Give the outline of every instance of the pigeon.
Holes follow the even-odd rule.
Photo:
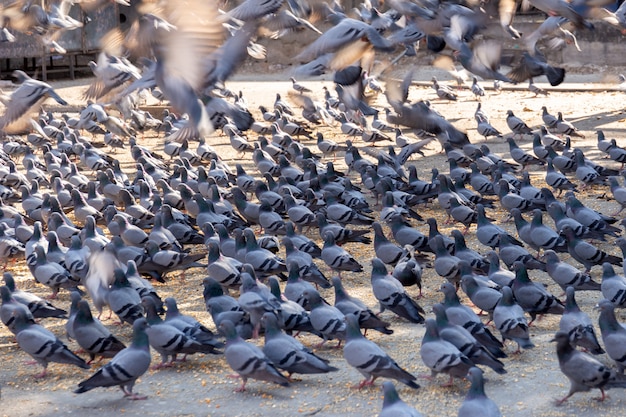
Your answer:
[[[612,265],[607,262],[602,264],[602,275],[601,290],[603,297],[607,299],[615,305],[619,307],[626,307],[626,277],[616,274]]]
[[[449,323],[443,305],[434,303],[433,308],[436,318],[437,329],[439,334],[442,339],[449,342],[455,346],[474,363],[488,366],[499,374],[503,374],[507,373],[502,362],[492,356],[487,349],[480,344],[471,334],[468,330],[458,325]]]
[[[543,285],[531,281],[528,275],[527,269],[522,262],[516,261],[513,266],[516,276],[511,287],[516,301],[531,317],[531,324],[538,314],[563,314],[564,308],[563,303],[553,295],[547,291]]]
[[[452,283],[458,288],[460,279],[459,272],[459,263],[462,261],[457,257],[450,254],[444,245],[444,241],[442,236],[438,235],[428,242],[435,253],[434,269],[438,274]]]
[[[514,115],[513,111],[507,109],[507,116],[506,121],[508,126],[512,132],[516,135],[522,136],[526,134],[532,134],[532,131],[524,121],[518,117]]]
[[[144,318],[136,320],[133,324],[133,338],[131,344],[116,354],[111,361],[101,368],[91,377],[79,383],[78,387],[74,392],[78,394],[83,393],[98,387],[102,387],[119,386],[125,396],[132,400],[142,400],[148,398],[133,392],[133,388],[136,381],[149,369],[151,360],[150,349],[146,330],[149,326]]]
[[[10,292],[12,297],[18,302],[27,306],[34,318],[49,318],[47,317],[63,318],[67,318],[67,311],[54,306],[49,302],[40,298],[36,295],[16,288],[15,281],[11,273],[9,272],[4,272],[3,279]]]
[[[435,320],[431,318],[426,320],[426,330],[420,348],[420,353],[422,360],[427,367],[431,369],[431,378],[440,373],[446,373],[451,377],[447,385],[451,385],[453,377],[464,378],[467,374],[470,368],[474,366],[473,362],[462,353],[451,343],[442,339],[439,334]]]
[[[148,329],[146,329],[150,346],[154,349],[161,355],[162,361],[154,368],[158,369],[171,366],[176,359],[178,354],[210,353],[215,354],[220,353],[213,343],[202,343],[188,336],[175,326],[166,322],[158,316],[154,302],[151,298],[143,298],[142,303],[146,311],[146,319],[149,325]],[[169,356],[173,359],[168,361]]]
[[[108,291],[105,296],[106,302],[112,311],[117,315],[121,322],[125,322],[131,324],[137,319],[142,317],[144,311],[139,294],[132,288],[124,271],[120,268],[115,268],[113,272],[114,278]]]
[[[325,232],[324,237],[324,244],[322,249],[321,258],[327,266],[337,272],[339,277],[341,277],[341,271],[361,272],[363,271],[362,265],[351,255],[344,249],[335,244],[335,235],[331,232]]]
[[[544,257],[546,264],[546,270],[549,276],[565,291],[568,286],[572,286],[575,290],[580,291],[588,290],[593,291],[601,291],[601,284],[594,281],[589,274],[582,272],[568,263],[561,261],[556,253],[551,250],[544,251]]]
[[[39,245],[35,247],[36,262],[32,270],[32,273],[36,281],[53,289],[50,298],[56,298],[60,288],[76,288],[78,283],[63,266],[55,262],[48,262],[42,246]]]
[[[373,329],[385,334],[392,334],[393,330],[389,328],[390,324],[382,320],[359,299],[349,295],[343,286],[342,281],[337,277],[333,277],[332,282],[335,292],[335,302],[334,306],[338,309],[345,315],[352,315],[357,316],[359,327],[367,332],[368,329]]]
[[[376,256],[384,263],[390,265],[395,265],[405,254],[404,249],[388,240],[384,233],[381,223],[375,222],[372,225],[374,232],[374,247]]]
[[[461,304],[455,289],[450,283],[445,282],[440,286],[440,291],[444,293],[444,300],[443,305],[445,309],[446,316],[451,323],[459,325],[465,328],[493,355],[500,358],[507,356],[501,349],[503,345],[489,330],[482,322],[475,312],[470,308]]]
[[[587,242],[581,240],[576,237],[573,231],[569,226],[565,226],[562,231],[566,238],[568,251],[574,259],[585,266],[585,272],[588,273],[594,265],[598,265],[605,262],[615,265],[621,266],[622,262],[621,258],[609,254],[601,250]]]
[[[392,382],[390,381],[386,381],[382,383],[383,396],[384,394],[382,409],[378,417],[422,417],[422,414],[412,407],[411,407],[401,400]]]
[[[373,258],[372,263],[371,285],[374,295],[379,302],[381,312],[387,308],[399,316],[414,323],[423,323],[425,312],[406,292],[401,283],[391,275],[388,274],[385,266],[379,258]]]
[[[476,367],[473,367],[469,369],[467,376],[471,383],[471,385],[465,398],[458,412],[458,417],[498,417],[502,416],[496,403],[487,397],[484,390],[484,379],[482,370]]]
[[[514,300],[511,288],[507,287],[502,287],[502,297],[498,304],[495,308],[493,314],[493,320],[496,327],[500,333],[504,341],[511,340],[518,344],[518,353],[522,348],[530,349],[535,346],[530,340],[528,324],[524,315],[524,311]]]
[[[328,340],[339,339],[337,347],[341,347],[341,342],[346,338],[346,330],[345,315],[337,308],[324,303],[320,295],[316,290],[308,289],[301,294],[307,301],[310,308],[310,313],[309,315],[313,328],[322,335],[323,341],[317,346],[320,347]]]
[[[291,335],[294,331],[299,332],[303,331],[315,333],[310,321],[308,313],[303,306],[294,301],[287,299],[281,292],[280,285],[277,277],[272,276],[268,278],[270,291],[272,295],[276,298],[280,304],[280,308],[272,312],[276,317],[280,326],[287,334]]]
[[[626,369],[626,344],[624,343],[626,336],[626,327],[617,321],[615,314],[615,305],[606,299],[599,301],[597,307],[600,311],[598,322],[603,342],[607,353],[610,358],[615,361],[620,373],[624,375],[624,369]]]
[[[49,84],[30,78],[24,71],[16,70],[11,74],[17,81],[19,86],[11,95],[4,114],[0,120],[0,127],[5,128],[29,113],[32,109],[33,110],[47,98],[50,97],[62,105],[67,105],[67,102],[59,96]]]
[[[599,343],[591,320],[587,314],[580,310],[575,298],[575,289],[569,285],[566,290],[565,310],[559,324],[559,331],[564,332],[568,334],[572,345],[581,347],[588,350],[592,353],[596,355],[604,353]]]
[[[263,351],[267,357],[277,368],[288,372],[289,378],[293,373],[302,374],[318,374],[338,371],[338,368],[329,365],[329,361],[318,356],[294,338],[284,333],[280,330],[278,322],[275,316],[270,313],[266,313],[261,317],[261,322],[265,330],[265,342]]]
[[[379,377],[391,378],[403,383],[411,388],[416,389],[420,387],[415,381],[417,378],[402,368],[383,350],[375,343],[367,339],[361,334],[358,323],[358,319],[353,315],[349,315],[345,317],[346,323],[346,342],[342,352],[349,365],[357,369],[366,379],[357,386],[360,388],[373,385],[374,381]]]
[[[216,348],[220,348],[224,345],[216,339],[216,335],[210,330],[193,317],[184,314],[179,311],[176,300],[172,297],[167,297],[164,303],[167,309],[164,322],[177,328],[183,332],[186,335],[202,344],[211,345]]]
[[[570,344],[569,337],[566,333],[558,331],[552,340],[556,342],[556,350],[560,369],[570,381],[570,389],[567,395],[556,402],[560,405],[577,392],[585,392],[595,388],[600,389],[602,396],[598,401],[603,401],[606,397],[605,390],[612,388],[626,388],[626,377],[622,374],[618,374],[591,356],[583,352],[577,350]]]
[[[289,381],[285,376],[280,373],[260,348],[250,343],[245,342],[238,334],[234,324],[228,320],[223,320],[218,327],[219,331],[223,334],[226,339],[225,357],[228,364],[242,379],[242,384],[235,392],[245,392],[247,380],[251,378],[264,381],[273,382],[282,386],[289,386]]]
[[[10,290],[7,286],[0,286],[0,293],[2,301],[2,305],[0,307],[0,319],[14,335],[17,333],[15,319],[18,312],[25,317],[27,321],[34,324],[35,322],[34,318],[31,313],[25,305],[19,302],[12,297]]]
[[[530,225],[530,236],[535,246],[545,250],[547,249],[554,250],[565,253],[567,245],[565,238],[549,227],[543,224],[543,213],[539,208],[533,210],[533,216]]]
[[[90,355],[90,360],[93,361],[97,355],[104,357],[111,358],[126,347],[123,343],[116,338],[99,320],[93,318],[87,300],[79,300],[77,306],[77,311],[72,326],[72,330],[73,338],[84,351]]]
[[[84,360],[73,353],[51,332],[42,326],[38,324],[33,323],[29,315],[22,310],[17,309],[12,312],[16,334],[16,339],[19,347],[31,356],[43,367],[43,371],[39,374],[35,375],[35,378],[42,378],[46,376],[49,362],[63,363],[74,365],[83,369],[88,369],[89,365]]]

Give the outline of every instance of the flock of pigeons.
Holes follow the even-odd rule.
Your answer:
[[[18,287],[6,266],[0,315],[21,348],[46,369],[49,361],[91,367],[35,319],[67,317],[66,332],[89,356],[113,358],[75,389],[78,394],[100,387],[119,386],[129,399],[145,399],[133,391],[134,383],[150,368],[152,347],[163,357],[157,367],[171,366],[179,355],[221,354],[242,379],[241,392],[250,378],[288,385],[292,374],[328,373],[339,370],[291,335],[305,331],[342,346],[346,362],[366,377],[358,386],[372,385],[379,376],[418,389],[417,379],[365,335],[369,329],[392,336],[391,325],[343,286],[341,273],[362,273],[365,267],[343,246],[372,245],[371,290],[382,311],[389,310],[406,321],[427,326],[419,354],[432,373],[470,379],[471,386],[458,416],[499,416],[498,406],[485,395],[482,365],[506,374],[504,341],[513,340],[521,350],[534,348],[528,326],[541,314],[563,315],[554,339],[561,370],[572,383],[561,403],[575,393],[596,389],[626,388],[626,328],[616,320],[614,309],[626,306],[626,278],[616,273],[613,265],[622,266],[623,258],[602,251],[596,242],[611,241],[626,254],[626,244],[615,218],[586,207],[576,194],[582,189],[601,190],[626,208],[626,189],[615,166],[626,163],[626,150],[598,131],[597,147],[612,163],[590,160],[569,138],[583,135],[571,123],[543,108],[543,126],[536,132],[510,110],[506,120],[511,132],[499,133],[479,103],[475,115],[479,135],[507,139],[510,159],[492,153],[487,145],[472,145],[466,133],[447,120],[427,101],[408,101],[412,75],[382,85],[368,70],[374,52],[411,51],[422,38],[433,53],[451,50],[462,67],[474,76],[471,90],[478,100],[484,95],[477,78],[519,83],[545,74],[552,86],[564,81],[565,70],[548,65],[537,44],[546,37],[576,42],[572,30],[593,30],[591,7],[581,2],[529,1],[550,16],[531,36],[522,35],[511,25],[517,3],[508,1],[467,4],[395,0],[380,5],[364,4],[353,19],[335,4],[247,0],[224,14],[213,2],[161,2],[143,4],[142,14],[126,35],[115,31],[103,38],[103,53],[91,65],[96,81],[85,91],[86,105],[77,116],[41,112],[37,120],[29,118],[48,97],[67,105],[51,86],[17,70],[12,74],[18,85],[10,96],[1,96],[5,109],[0,122],[3,133],[27,119],[30,132],[24,137],[5,135],[0,168],[0,258],[7,264],[24,258],[35,281],[50,288],[54,299],[62,288],[72,292],[69,313]],[[257,37],[279,37],[291,30],[312,30],[320,36],[300,51],[298,74],[314,75],[333,70],[337,96],[327,89],[319,102],[305,85],[292,78],[293,93],[284,98],[277,94],[272,108],[260,108],[261,120],[248,109],[243,94],[227,90],[223,84],[248,56],[265,57]],[[218,333],[178,310],[175,298],[162,299],[146,278],[165,282],[169,273],[205,267],[204,298]],[[51,39],[70,3],[64,1],[49,10],[33,2],[14,2],[2,8],[4,42],[13,29]],[[518,38],[528,47],[509,74],[498,72],[499,43],[478,40],[477,34],[495,18],[509,37]],[[424,268],[432,268],[443,280],[443,301],[432,306],[432,319],[404,287],[421,284]],[[421,180],[410,160],[432,141],[438,141],[449,162],[449,172],[433,168],[431,181]],[[208,143],[219,129],[239,155],[250,154],[260,177],[247,173],[242,162],[232,167]],[[590,318],[576,304],[576,291],[600,291],[605,299],[598,304],[602,348]],[[392,382],[384,382],[383,416],[421,415],[401,400]],[[417,207],[436,204],[464,229],[440,235],[435,218],[423,219]],[[134,329],[128,347],[98,321],[105,307]],[[529,277],[530,270],[544,270],[566,293],[565,303]],[[167,102],[172,110],[157,118],[137,106],[146,93]],[[128,149],[136,168],[130,179],[117,159],[101,148]],[[141,145],[141,136],[165,133],[164,155]],[[545,188],[532,186],[527,167],[545,167]],[[494,323],[499,338],[459,296],[459,290]],[[499,226],[486,209],[515,222],[517,237]],[[456,100],[456,93],[433,79],[433,88],[440,100]],[[383,93],[388,104],[383,118],[370,99]],[[310,22],[320,15],[334,25],[322,33]],[[483,246],[480,252],[469,248],[464,237],[471,231]],[[339,130],[346,143],[337,143],[320,132]],[[533,138],[532,155],[516,144],[523,137]],[[616,370],[591,356],[605,353],[618,365]],[[343,154],[348,173],[335,168],[336,154]],[[596,265],[602,268],[601,284],[588,275]],[[249,341],[265,334],[264,349]],[[333,304],[321,289],[335,288]],[[396,147],[375,148],[376,143],[395,142]],[[413,131],[418,140],[407,137],[401,129]],[[428,234],[414,225],[426,221]],[[612,15],[621,25],[621,7]],[[338,275],[329,280],[324,268]]]

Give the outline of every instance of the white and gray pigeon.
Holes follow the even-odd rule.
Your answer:
[[[484,388],[484,379],[482,370],[476,367],[472,367],[468,372],[467,378],[471,381],[471,385],[465,398],[458,412],[458,417],[501,417],[501,413],[496,403],[486,396]]]
[[[615,361],[621,374],[623,374],[626,367],[626,326],[618,322],[615,313],[615,305],[604,298],[598,303],[597,307],[600,311],[598,322],[603,342],[607,353],[610,358]]]
[[[343,354],[348,364],[358,370],[365,378],[357,387],[360,388],[367,386],[371,386],[377,378],[381,377],[394,379],[414,389],[418,389],[419,385],[415,383],[416,377],[411,374],[402,368],[382,349],[375,343],[365,338],[360,331],[357,317],[353,315],[349,315],[345,317],[347,330],[346,331],[346,343],[343,349]]]
[[[587,392],[594,388],[600,389],[602,396],[598,401],[603,401],[606,397],[605,390],[612,388],[626,388],[626,377],[622,374],[618,374],[613,370],[588,354],[577,350],[571,345],[567,334],[559,331],[552,340],[556,342],[556,351],[561,371],[567,376],[570,381],[570,388],[568,394],[564,397],[556,402],[560,405],[577,392]]]
[[[77,302],[77,311],[72,324],[72,332],[73,338],[84,351],[90,355],[90,362],[94,360],[97,355],[107,358],[111,358],[126,347],[122,342],[118,339],[98,320],[93,317],[88,302],[84,299]]]
[[[508,286],[502,288],[502,298],[494,310],[493,315],[493,320],[496,327],[500,333],[504,341],[511,340],[518,344],[518,353],[522,348],[527,349],[533,348],[534,344],[530,340],[528,325],[524,314],[524,310],[514,301],[512,290]]]
[[[62,105],[67,105],[67,102],[59,96],[49,84],[30,78],[24,71],[18,70],[14,70],[12,75],[20,85],[11,95],[4,114],[0,119],[0,126],[4,128],[28,114],[31,110],[35,110],[43,101],[49,97],[53,99]]]
[[[319,374],[337,371],[339,369],[330,365],[329,361],[316,355],[315,353],[303,345],[293,337],[282,332],[279,326],[276,316],[270,313],[266,313],[261,317],[261,322],[265,330],[265,343],[263,347],[263,352],[276,367],[287,372],[290,377],[293,373],[302,374]]]
[[[575,298],[575,287],[569,286],[566,290],[565,310],[561,318],[559,325],[559,330],[568,334],[572,345],[581,347],[596,355],[605,353],[598,341],[593,324],[588,315],[579,308]]]
[[[98,387],[104,387],[119,386],[125,396],[132,400],[142,400],[148,398],[133,392],[133,388],[136,381],[149,369],[151,360],[150,349],[146,330],[149,326],[144,318],[136,320],[133,324],[133,337],[131,345],[117,353],[111,361],[101,368],[91,377],[79,383],[78,388],[74,392],[78,394],[83,393]]]
[[[467,374],[470,368],[474,366],[473,362],[461,352],[451,343],[442,339],[438,332],[435,320],[431,318],[426,320],[426,330],[420,348],[420,354],[423,362],[431,371],[431,378],[440,373],[444,373],[448,374],[450,378],[447,385],[451,385],[453,377],[460,378],[464,378]]]
[[[379,302],[380,310],[382,312],[387,309],[392,311],[397,315],[413,323],[423,323],[425,312],[419,304],[409,296],[401,283],[394,277],[388,273],[384,264],[379,258],[373,258],[372,263],[371,284],[374,295]]]
[[[228,364],[242,379],[242,385],[235,391],[240,392],[245,391],[247,380],[251,378],[269,382],[273,382],[282,386],[288,386],[289,382],[287,378],[277,370],[275,366],[263,352],[260,348],[250,343],[245,342],[238,334],[233,323],[228,320],[223,320],[218,327],[219,331],[226,337],[225,357]]]
[[[84,369],[88,369],[89,365],[81,358],[76,355],[51,332],[42,326],[38,324],[33,323],[30,318],[23,310],[15,310],[13,312],[17,343],[20,348],[31,356],[43,367],[43,371],[39,374],[35,375],[36,378],[41,378],[47,375],[47,367],[50,362],[69,364],[77,366]]]

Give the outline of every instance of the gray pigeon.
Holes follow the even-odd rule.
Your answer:
[[[74,365],[87,370],[90,366],[81,358],[76,355],[51,332],[42,326],[32,322],[27,314],[22,310],[14,310],[13,313],[17,342],[20,348],[34,358],[36,362],[43,366],[43,371],[39,374],[35,375],[35,378],[41,378],[46,376],[48,363],[51,362],[62,363]]]
[[[321,347],[327,340],[340,339],[337,348],[341,346],[341,342],[346,338],[346,330],[345,315],[336,307],[325,304],[317,291],[309,289],[304,291],[302,295],[307,300],[310,311],[309,315],[313,328],[322,335],[323,340],[317,347]]]
[[[326,232],[323,237],[324,240],[324,244],[322,249],[321,258],[327,266],[336,271],[339,277],[341,277],[341,271],[361,272],[363,271],[362,265],[351,255],[344,249],[335,244],[335,238],[332,232]]]
[[[419,388],[419,384],[415,383],[416,377],[404,370],[384,351],[375,343],[365,338],[360,331],[357,317],[353,315],[349,315],[345,317],[347,330],[346,331],[346,343],[343,349],[344,357],[349,365],[357,369],[366,379],[359,384],[358,388],[373,385],[376,378],[380,377],[391,378],[403,383],[408,386],[415,389]]]
[[[2,303],[0,307],[0,319],[14,335],[17,333],[16,325],[15,321],[17,312],[20,311],[23,316],[31,323],[35,323],[34,317],[25,305],[15,300],[7,286],[0,286],[0,292]]]
[[[466,376],[469,369],[475,365],[471,361],[451,343],[442,339],[438,332],[436,323],[434,319],[426,319],[426,330],[420,348],[420,353],[422,360],[427,367],[431,369],[431,378],[440,373],[446,373],[451,377],[447,385],[451,386],[453,377],[462,378]]]
[[[161,363],[156,366],[155,369],[171,366],[176,359],[178,354],[187,355],[197,353],[210,353],[215,354],[220,353],[213,344],[200,343],[188,336],[176,327],[162,320],[158,315],[154,301],[150,298],[143,298],[142,303],[146,311],[146,319],[149,325],[146,331],[149,341],[150,346],[160,354],[162,359]],[[169,357],[173,358],[168,361]]]
[[[561,261],[556,253],[551,250],[546,250],[544,253],[544,259],[546,263],[546,269],[548,274],[564,291],[568,286],[572,286],[575,290],[580,291],[588,290],[595,291],[601,291],[601,285],[593,280],[590,275],[583,272],[568,263]]]
[[[335,292],[335,302],[334,306],[340,310],[345,315],[353,315],[357,317],[360,329],[365,329],[366,334],[368,329],[373,329],[385,334],[392,334],[393,330],[389,329],[390,324],[382,320],[359,299],[349,295],[344,288],[341,280],[337,277],[333,277],[332,282]]]
[[[424,321],[422,314],[425,314],[423,308],[416,303],[408,294],[400,282],[391,275],[387,273],[386,267],[380,259],[374,258],[372,262],[371,284],[374,295],[379,302],[381,312],[387,308],[399,316],[408,320],[414,323],[423,323]]]
[[[266,313],[261,317],[261,322],[265,330],[265,342],[263,351],[272,363],[278,368],[288,372],[289,378],[293,373],[302,374],[318,374],[338,371],[338,368],[329,365],[329,361],[318,356],[294,338],[282,332],[277,321],[276,316],[270,313]]]
[[[522,348],[527,349],[533,348],[534,344],[530,341],[529,334],[528,324],[525,317],[523,309],[513,300],[513,295],[512,290],[508,287],[502,287],[502,298],[494,310],[493,317],[494,323],[501,335],[504,341],[508,340],[512,340],[518,344],[518,353]]]
[[[378,417],[422,417],[422,414],[412,407],[411,407],[401,400],[392,382],[390,381],[386,381],[382,383],[383,396],[384,394],[382,409]]]
[[[77,311],[73,323],[72,331],[73,337],[81,348],[90,355],[90,361],[93,361],[97,355],[108,358],[112,357],[126,347],[123,343],[116,338],[99,320],[93,318],[87,300],[79,300],[77,306]]]
[[[566,238],[568,251],[574,259],[585,266],[585,272],[589,272],[594,265],[598,265],[607,262],[614,265],[622,266],[622,259],[616,256],[607,253],[594,246],[589,243],[579,239],[576,237],[573,231],[569,226],[565,226],[562,231]]]
[[[487,366],[494,370],[497,374],[503,374],[507,373],[502,362],[497,359],[471,335],[469,331],[461,326],[449,322],[446,315],[445,310],[442,304],[437,303],[433,305],[433,311],[435,314],[438,333],[442,339],[451,343],[455,346],[474,363]]]
[[[621,374],[624,374],[624,369],[626,369],[626,326],[618,322],[615,313],[615,305],[604,298],[598,303],[597,307],[600,311],[598,321],[602,337],[608,356],[615,361]]]
[[[577,392],[585,392],[595,388],[600,389],[602,396],[598,401],[603,401],[606,397],[605,390],[612,388],[626,388],[626,377],[622,374],[618,374],[591,356],[583,352],[577,350],[570,344],[569,337],[566,333],[558,331],[552,341],[557,342],[556,351],[561,371],[567,376],[570,381],[570,389],[567,395],[556,402],[560,405]]]
[[[603,296],[615,305],[619,307],[623,307],[626,306],[626,277],[616,274],[612,265],[606,262],[602,266],[603,270],[602,275],[601,291]]]
[[[171,297],[165,298],[166,314],[164,322],[177,328],[182,331],[185,335],[202,344],[211,345],[217,348],[221,348],[224,343],[219,342],[215,334],[193,317],[183,314],[179,311],[177,303],[175,299]]]
[[[581,347],[588,350],[595,355],[605,353],[599,343],[593,325],[589,316],[580,309],[575,298],[575,289],[569,285],[566,290],[566,295],[565,310],[559,324],[559,330],[568,334],[572,345]]]
[[[482,370],[476,367],[472,367],[468,372],[468,378],[471,383],[471,385],[463,403],[460,408],[458,413],[458,417],[498,417],[502,416],[496,403],[487,397],[484,390],[484,379]]]
[[[537,315],[542,314],[563,314],[564,307],[561,301],[556,298],[553,294],[549,293],[542,284],[535,283],[530,280],[527,269],[520,261],[514,263],[513,268],[516,272],[516,276],[511,287],[516,301],[531,317],[531,323],[535,320]]]
[[[225,358],[228,364],[242,379],[242,385],[235,392],[245,391],[248,378],[277,383],[282,386],[288,386],[289,382],[287,378],[280,373],[260,348],[250,343],[245,342],[238,334],[234,324],[228,320],[223,320],[218,327],[220,331],[226,338]]]
[[[139,295],[131,286],[124,271],[120,268],[114,268],[114,280],[106,296],[106,300],[112,312],[117,315],[121,322],[125,322],[131,324],[138,318],[142,317],[144,310],[141,303],[141,299]]]
[[[67,312],[64,310],[56,307],[49,302],[32,293],[21,290],[16,287],[14,278],[10,272],[5,272],[3,275],[4,282],[10,291],[13,298],[18,302],[27,306],[34,318],[45,318],[50,317],[63,318],[67,318]]]
[[[467,329],[484,347],[488,349],[491,354],[499,358],[506,357],[506,355],[501,349],[503,345],[489,330],[482,322],[475,312],[467,306],[461,304],[455,289],[451,284],[446,282],[441,285],[440,291],[444,293],[444,300],[443,305],[448,319],[451,323],[459,325]]]
[[[98,387],[102,387],[119,386],[124,393],[124,396],[132,400],[140,400],[148,398],[132,392],[136,380],[142,376],[149,368],[151,360],[150,349],[146,330],[149,326],[144,318],[136,320],[133,324],[133,337],[131,345],[127,347],[115,355],[113,359],[89,378],[79,383],[78,389],[73,392],[78,394],[83,393]]]

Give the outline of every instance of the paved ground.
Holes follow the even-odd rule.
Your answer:
[[[37,381],[31,376],[39,370],[23,364],[28,357],[17,348],[8,332],[3,327],[0,331],[0,351],[4,360],[0,374],[2,393],[0,415],[12,416],[95,415],[103,416],[136,415],[286,416],[303,415],[346,416],[376,416],[381,406],[380,384],[360,391],[350,388],[362,377],[345,363],[341,350],[325,348],[317,353],[330,359],[339,372],[321,376],[303,376],[287,388],[251,380],[246,393],[232,393],[239,382],[226,377],[230,372],[222,357],[195,356],[173,368],[149,372],[140,379],[135,390],[150,397],[148,401],[125,401],[117,389],[99,389],[80,395],[71,393],[78,383],[97,368],[87,371],[63,365],[50,364],[49,377]],[[547,317],[532,327],[532,339],[537,348],[504,359],[509,374],[500,376],[486,369],[488,395],[498,403],[505,416],[621,416],[626,406],[626,391],[611,391],[609,400],[600,404],[590,399],[598,393],[578,394],[562,407],[555,407],[554,400],[567,392],[568,382],[558,369],[554,345],[548,342],[558,327],[558,317]],[[626,143],[623,93],[604,91],[613,86],[604,85],[592,92],[553,92],[547,97],[536,98],[526,91],[507,91],[483,99],[483,107],[496,127],[508,134],[505,120],[506,110],[511,109],[532,126],[539,127],[541,106],[546,105],[551,112],[560,111],[587,135],[587,139],[574,141],[592,158],[598,160],[600,156],[595,146],[595,129],[602,129],[622,145]],[[401,397],[427,416],[455,416],[468,387],[467,381],[456,381],[452,388],[441,388],[444,378],[433,381],[420,379],[421,389],[416,391],[398,386]],[[383,317],[391,322],[395,332],[391,337],[372,333],[367,334],[410,372],[422,375],[428,371],[421,361],[419,351],[423,329],[384,312]],[[210,316],[204,310],[200,283],[205,274],[202,270],[189,270],[184,281],[174,273],[166,284],[156,286],[160,294],[178,298],[180,310],[194,315],[213,328]],[[438,101],[432,88],[416,87],[411,90],[411,99],[428,98],[434,106],[457,126],[467,129],[470,139],[476,143],[484,141],[476,132],[473,115],[476,105],[468,90],[460,91],[461,100],[451,103]],[[290,82],[250,82],[238,81],[228,84],[232,90],[243,91],[256,117],[258,104],[272,105],[275,92],[287,93]],[[366,266],[363,274],[346,274],[344,281],[349,291],[361,297],[373,308],[376,304],[369,285],[369,262],[374,250],[346,244],[346,248]],[[443,297],[436,290],[443,280],[428,268],[424,275],[424,296],[419,302],[427,311]],[[411,162],[417,166],[421,176],[428,178],[432,166],[445,171],[447,166],[435,143],[425,157]],[[618,205],[598,198],[602,190],[592,189],[582,197],[586,203],[605,212],[613,212]],[[23,264],[10,268],[21,285],[43,296],[48,293],[40,286],[35,286]],[[59,94],[79,105],[84,82],[59,83]],[[226,138],[217,136],[210,140],[226,160],[233,164],[238,161]],[[587,293],[578,297],[581,307],[594,317],[593,307],[599,299],[599,294]],[[442,223],[445,216],[436,203],[419,211],[426,217],[434,216]],[[559,288],[544,274],[532,273],[531,278],[547,284],[552,292],[560,294]],[[48,318],[42,323],[60,336],[64,333],[62,322]],[[107,321],[113,332],[128,342],[130,334],[128,326],[118,327]],[[503,142],[492,139],[486,143],[495,151],[506,155],[508,149]],[[146,137],[143,142],[161,151],[163,139]],[[543,172],[531,170],[533,184],[542,186]],[[322,128],[324,134],[338,141],[346,139],[335,133],[336,129]],[[320,97],[322,83],[303,81]],[[468,239],[471,247],[485,253],[485,248],[477,244],[469,232]],[[587,75],[578,81],[600,81],[602,74]],[[61,293],[58,305],[68,307],[68,293]],[[303,343],[313,346],[318,340],[313,337],[302,337]],[[430,73],[419,71],[418,78],[426,82],[430,77]],[[461,225],[442,226],[444,234]],[[602,249],[619,254],[609,242]],[[246,169],[257,176],[249,161],[244,160]],[[530,150],[531,143],[527,139],[520,144]],[[426,231],[425,224],[415,224],[421,231]],[[512,223],[505,223],[505,229],[514,230]],[[417,288],[410,288],[408,292],[417,296]],[[384,98],[379,98],[377,105],[384,106]],[[599,279],[599,270],[594,269],[593,276]],[[495,212],[494,216],[500,220],[503,213]],[[608,357],[600,356],[601,360],[610,364]],[[313,140],[303,142],[314,148]],[[332,300],[332,291],[323,294]],[[578,82],[563,87],[581,86]],[[118,157],[128,159],[124,152]],[[315,232],[310,237],[320,239]]]

